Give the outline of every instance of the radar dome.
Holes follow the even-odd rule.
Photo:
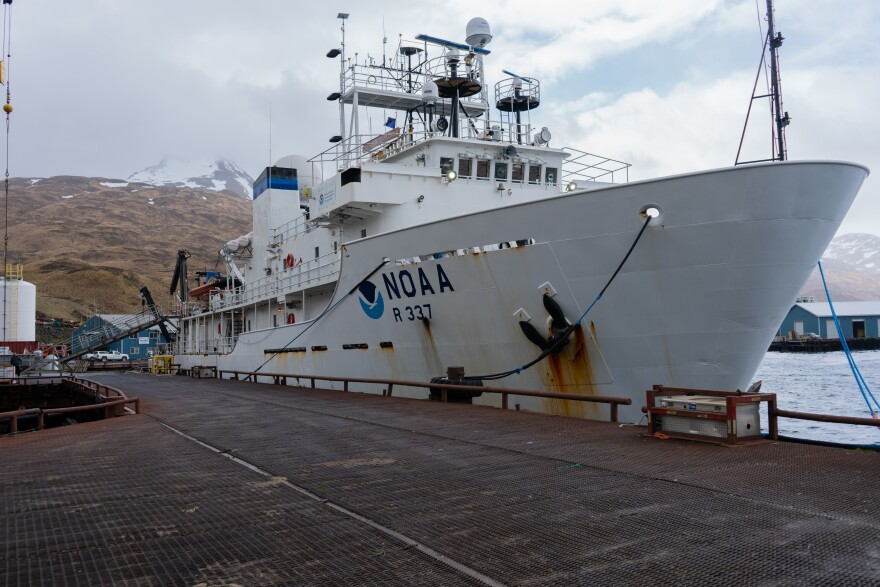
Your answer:
[[[469,46],[476,47],[483,47],[491,42],[492,36],[488,22],[483,18],[479,17],[475,17],[468,22],[466,28],[466,42]]]
[[[298,155],[288,155],[278,159],[275,163],[276,167],[296,169],[300,188],[305,187],[313,187],[322,181],[320,169],[308,161],[308,158]]]
[[[439,92],[437,84],[431,80],[427,80],[423,85],[421,90],[422,96],[422,101],[427,104],[432,104],[436,102],[439,97]]]

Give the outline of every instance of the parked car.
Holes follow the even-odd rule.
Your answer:
[[[93,353],[87,353],[83,358],[87,360],[99,360],[104,362],[111,361],[116,361],[129,360],[129,355],[115,351],[97,351]]]

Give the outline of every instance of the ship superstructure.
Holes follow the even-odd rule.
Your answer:
[[[542,100],[539,80],[514,74],[489,87],[483,65],[491,35],[485,19],[468,22],[465,44],[419,35],[415,42],[401,42],[390,61],[359,63],[345,58],[344,43],[327,56],[340,59],[340,87],[328,98],[339,103],[341,125],[331,148],[312,158],[286,156],[262,172],[254,184],[254,232],[228,242],[221,251],[233,280],[200,290],[198,298],[183,301],[177,353],[181,364],[282,373],[325,373],[428,381],[452,366],[463,366],[469,375],[500,372],[526,363],[542,351],[541,337],[552,339],[562,320],[571,325],[591,305],[642,228],[648,226],[612,288],[556,352],[504,384],[583,394],[624,395],[636,399],[629,415],[636,419],[644,390],[654,384],[730,389],[747,385],[782,318],[851,204],[868,170],[849,163],[791,162],[744,166],[628,183],[628,163],[552,144],[551,131],[530,121]],[[599,409],[557,401],[522,402],[527,409],[596,417]],[[382,133],[361,133],[361,111],[383,112]]]

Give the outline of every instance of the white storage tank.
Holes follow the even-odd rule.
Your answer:
[[[5,311],[0,313],[5,314],[5,328],[0,333],[0,339],[7,341],[35,341],[36,297],[36,289],[35,285],[24,280],[0,278],[2,285],[0,289],[0,309],[5,301]]]

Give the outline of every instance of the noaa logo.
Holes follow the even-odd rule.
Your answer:
[[[319,205],[323,206],[324,202],[324,196],[322,193],[319,197]]]
[[[375,285],[369,281],[364,281],[358,288],[360,293],[359,302],[365,314],[370,318],[375,320],[381,318],[384,312],[384,302],[382,294],[377,289]]]

